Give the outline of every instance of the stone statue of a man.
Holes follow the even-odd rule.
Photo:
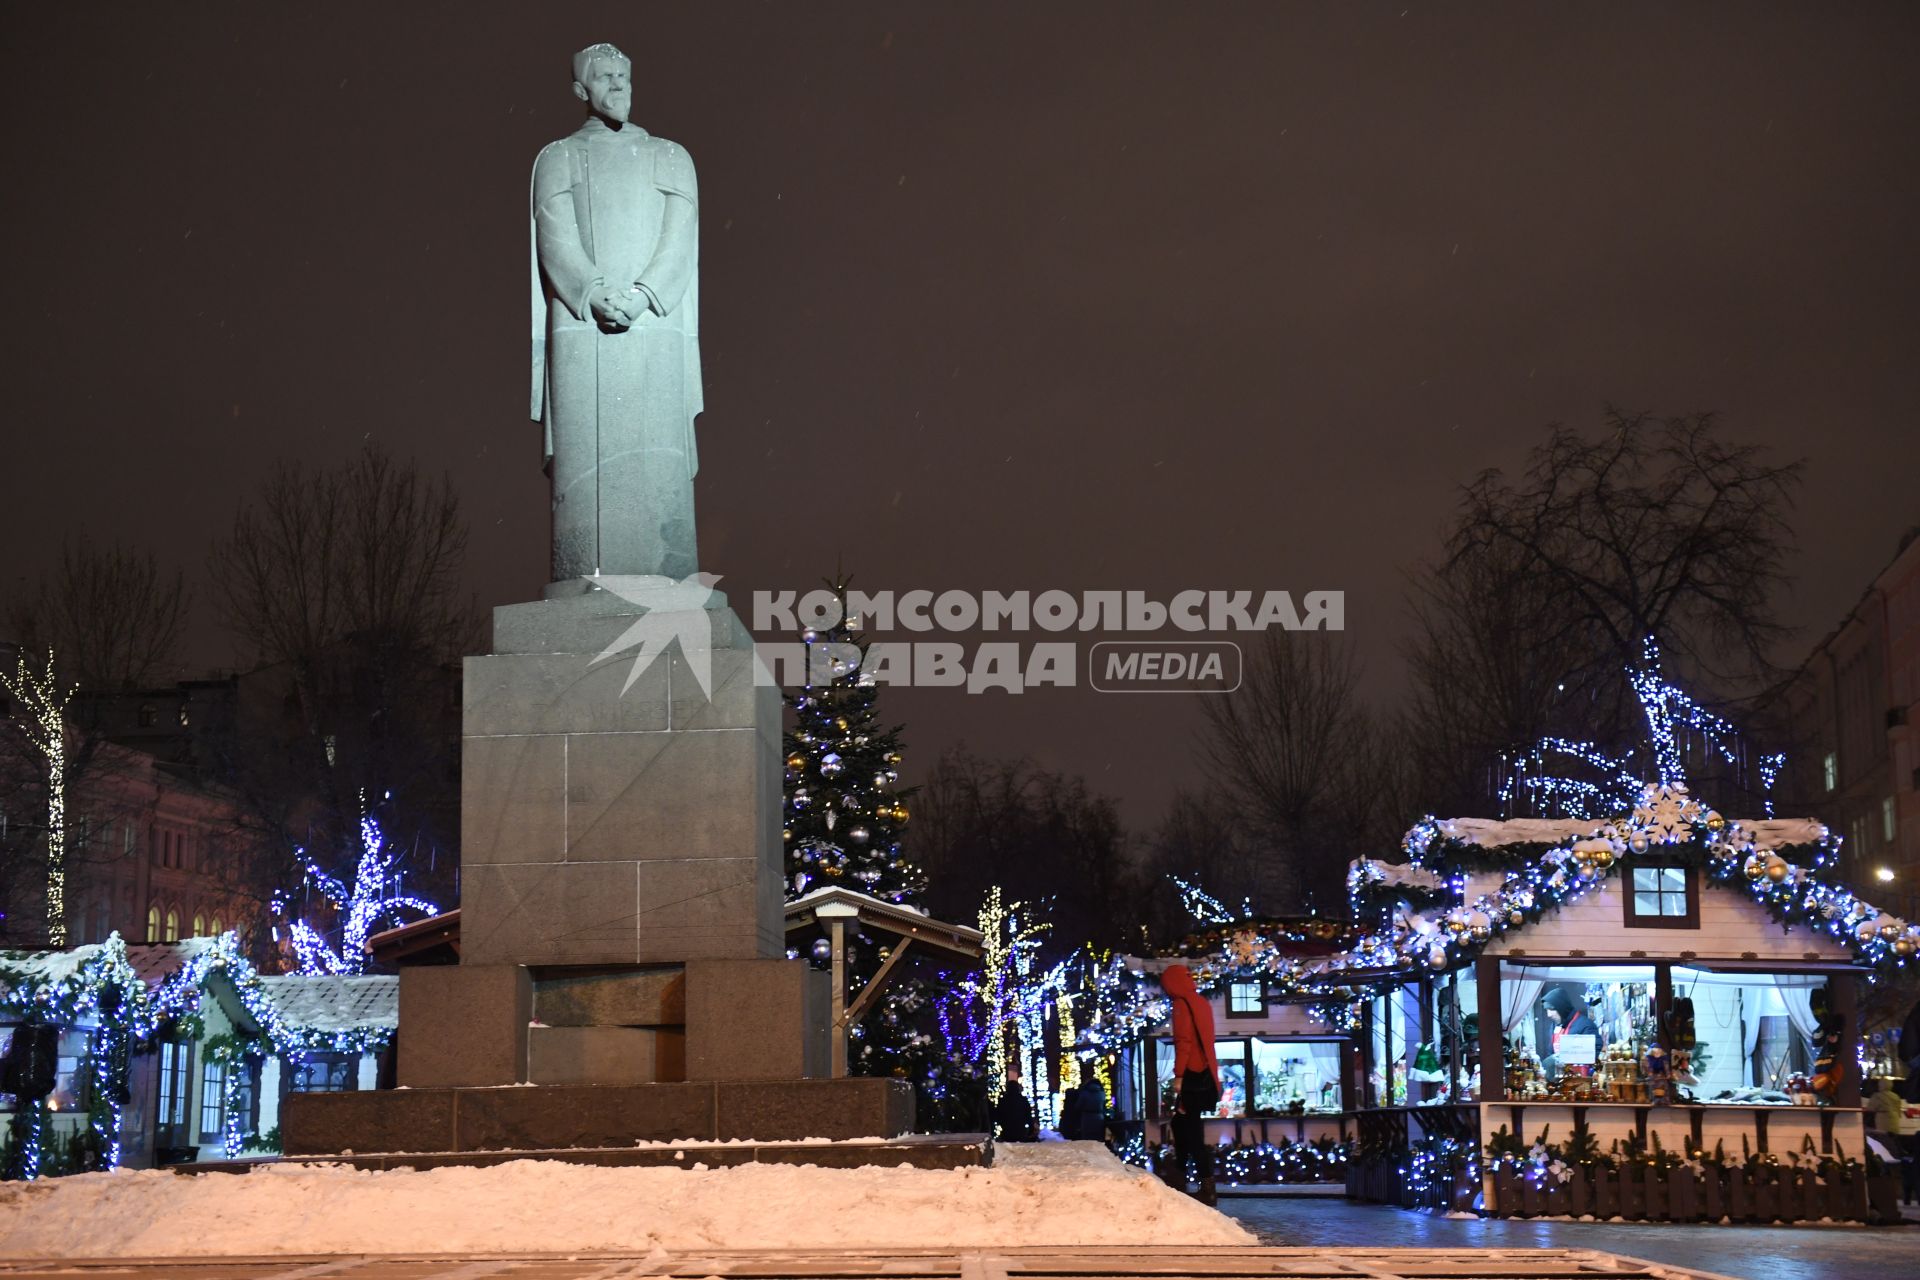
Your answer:
[[[631,61],[611,44],[597,44],[573,56],[574,91],[591,113],[579,130],[541,150],[530,182],[534,251],[532,417],[544,424],[553,506],[552,576],[556,583],[596,575],[663,575],[679,580],[697,571],[692,480],[697,467],[693,422],[703,407],[697,308],[697,191],[693,164],[685,150],[630,123]]]

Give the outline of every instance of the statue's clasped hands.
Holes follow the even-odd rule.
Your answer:
[[[590,301],[590,307],[595,317],[605,328],[618,329],[629,328],[651,309],[648,296],[637,287],[623,293],[611,287],[602,287],[595,291]]]

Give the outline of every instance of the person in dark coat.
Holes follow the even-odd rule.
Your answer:
[[[1009,1069],[1000,1099],[993,1108],[993,1120],[998,1140],[1008,1142],[1033,1142],[1038,1140],[1034,1108],[1023,1091],[1021,1076],[1017,1070]]]
[[[1168,1179],[1184,1191],[1189,1163],[1193,1166],[1200,1188],[1196,1198],[1209,1205],[1216,1203],[1213,1151],[1206,1141],[1204,1119],[1218,1107],[1221,1093],[1218,1067],[1214,1044],[1214,1023],[1211,1005],[1198,992],[1188,967],[1176,964],[1168,967],[1161,975],[1161,986],[1171,999],[1170,1024],[1175,1047],[1174,1076],[1178,1093],[1172,1127],[1176,1154],[1175,1177]]]
[[[1578,1001],[1563,988],[1556,987],[1546,993],[1543,1002],[1550,1017],[1556,1025],[1553,1035],[1553,1049],[1557,1050],[1562,1039],[1568,1035],[1597,1035],[1597,1027],[1587,1012],[1583,1002]]]
[[[1066,1093],[1062,1101],[1059,1131],[1062,1137],[1070,1141],[1104,1141],[1106,1133],[1105,1114],[1105,1094],[1098,1081],[1084,1076],[1080,1084]]]

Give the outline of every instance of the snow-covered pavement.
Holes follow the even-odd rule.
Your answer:
[[[983,1247],[1030,1245],[1246,1245],[1255,1239],[1235,1223],[1120,1161],[1097,1143],[1001,1145],[992,1168],[948,1170],[868,1167],[845,1169],[759,1164],[720,1169],[612,1168],[530,1161],[487,1167],[362,1173],[336,1167],[263,1166],[245,1174],[184,1177],[168,1171],[117,1172],[0,1185],[0,1258],[267,1256],[280,1255],[802,1248]]]

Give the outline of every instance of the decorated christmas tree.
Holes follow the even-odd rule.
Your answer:
[[[901,758],[900,727],[883,725],[877,717],[877,684],[861,667],[865,650],[857,618],[848,617],[843,606],[836,626],[802,633],[808,656],[808,683],[789,697],[794,726],[784,737],[786,790],[782,821],[789,900],[836,884],[888,902],[918,908],[925,876],[901,848],[911,790],[898,787]],[[932,1008],[929,979],[907,973],[886,990],[851,1035],[849,1062],[856,1074],[906,1077],[937,1095],[942,1089],[937,1041],[927,1026]],[[886,960],[892,938],[858,931],[847,939],[848,1001],[852,1002]],[[845,606],[845,582],[833,588]]]
[[[910,815],[904,802],[912,792],[897,788],[901,755],[898,726],[884,727],[876,717],[877,685],[860,664],[864,651],[856,618],[844,618],[829,630],[804,632],[809,683],[790,696],[795,725],[785,736],[786,791],[783,822],[789,897],[795,899],[824,886],[841,885],[889,902],[918,907],[925,875],[902,852],[902,834]]]

